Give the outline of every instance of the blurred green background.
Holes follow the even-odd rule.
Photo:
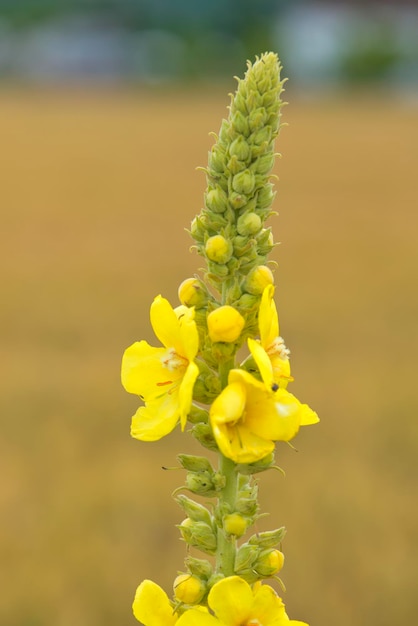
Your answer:
[[[129,437],[130,417],[139,403],[120,388],[119,371],[123,349],[138,338],[155,342],[148,319],[149,304],[159,292],[175,303],[178,284],[201,268],[201,259],[188,251],[192,242],[185,230],[202,205],[205,179],[195,166],[205,165],[212,140],[208,133],[219,129],[236,76],[244,73],[246,58],[267,49],[278,50],[290,78],[283,129],[276,148],[284,155],[274,170],[280,179],[274,208],[281,214],[272,220],[276,240],[283,242],[275,252],[277,293],[282,333],[292,353],[293,392],[319,412],[322,424],[300,433],[294,442],[298,452],[279,445],[278,460],[287,476],[272,472],[260,476],[261,504],[271,515],[259,523],[260,530],[286,524],[284,583],[289,614],[317,626],[389,626],[418,620],[417,396],[416,392],[418,221],[415,186],[418,134],[415,39],[410,37],[417,15],[413,5],[250,2],[179,3],[157,2],[4,2],[0,2],[1,272],[0,332],[2,359],[0,429],[0,625],[14,626],[109,626],[135,623],[130,607],[136,585],[148,576],[169,590],[186,553],[175,526],[184,516],[169,495],[184,480],[181,471],[163,471],[161,466],[174,466],[176,453],[198,450],[190,438],[179,433],[154,444],[139,443]],[[357,41],[350,54],[340,44]]]

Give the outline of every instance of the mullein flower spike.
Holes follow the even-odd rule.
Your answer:
[[[157,296],[151,306],[151,324],[162,346],[154,348],[145,341],[135,342],[125,351],[122,362],[122,383],[127,391],[137,395],[143,403],[132,418],[131,435],[143,441],[158,440],[171,432],[179,422],[183,431],[189,421],[192,434],[202,445],[218,454],[217,468],[204,456],[178,454],[178,461],[186,473],[184,486],[175,491],[175,499],[187,516],[178,526],[182,538],[188,546],[206,555],[204,559],[188,555],[185,560],[186,572],[179,573],[174,581],[172,601],[153,581],[145,580],[138,586],[133,606],[134,616],[146,626],[265,626],[305,625],[288,617],[282,600],[270,586],[261,583],[268,578],[276,578],[284,563],[281,545],[285,532],[284,527],[244,537],[260,516],[254,474],[276,467],[274,456],[277,441],[291,441],[301,427],[319,422],[317,414],[286,390],[291,380],[289,353],[279,333],[279,323],[274,297],[274,276],[267,258],[274,246],[272,231],[266,224],[275,194],[269,175],[274,163],[274,141],[278,134],[282,103],[280,99],[284,82],[280,77],[281,66],[275,53],[266,53],[251,64],[232,98],[229,113],[209,154],[204,207],[192,222],[190,232],[198,253],[207,261],[204,276],[184,279],[177,291],[181,305],[174,308],[161,296]],[[185,491],[211,501],[199,503],[179,491]],[[245,347],[249,350],[247,356],[240,364],[236,353]]]

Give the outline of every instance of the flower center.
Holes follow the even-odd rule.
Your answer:
[[[279,336],[275,338],[273,342],[266,351],[269,356],[280,356],[278,357],[286,361],[289,357],[290,351],[285,345],[283,338]]]
[[[188,365],[188,359],[180,355],[176,352],[174,348],[169,348],[161,358],[162,364],[165,368],[172,372],[180,369],[186,369]]]
[[[252,618],[252,619],[247,622],[246,622],[245,626],[263,626],[261,622],[256,618]]]

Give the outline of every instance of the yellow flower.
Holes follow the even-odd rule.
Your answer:
[[[270,586],[256,584],[252,589],[248,583],[238,576],[232,576],[223,579],[215,584],[209,593],[208,604],[214,615],[205,614],[193,609],[186,611],[177,622],[177,626],[225,626],[308,626],[306,623],[288,619],[283,601]]]
[[[132,608],[135,618],[145,626],[174,626],[177,621],[177,616],[174,612],[174,609],[165,592],[157,584],[150,580],[144,580],[137,588]]]
[[[208,316],[207,320],[209,336],[212,342],[221,342],[232,343],[238,339],[245,325],[245,320],[237,310],[233,307],[228,305],[224,305],[219,307],[211,312]]]
[[[263,382],[259,381],[246,371],[238,369],[230,370],[228,384],[214,401],[210,410],[210,419],[214,436],[221,451],[224,455],[237,463],[252,463],[264,458],[274,450],[274,441],[288,441],[296,435],[301,424],[306,422],[312,412],[306,405],[302,405],[295,397],[284,389],[280,388],[274,391]]]
[[[158,295],[152,303],[150,313],[151,322],[154,332],[164,347],[152,347],[145,341],[136,342],[125,351],[122,361],[122,384],[127,391],[138,395],[145,403],[145,407],[140,407],[132,419],[131,432],[132,436],[143,441],[155,441],[171,432],[180,419],[182,429],[184,429],[191,406],[194,384],[199,372],[198,367],[194,361],[198,350],[198,333],[194,319],[194,310],[183,306],[178,307],[174,310],[166,299]]]

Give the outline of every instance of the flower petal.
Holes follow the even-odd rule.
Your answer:
[[[210,410],[211,419],[215,423],[219,424],[223,423],[236,422],[243,414],[245,408],[246,394],[245,386],[240,382],[232,382],[225,387],[224,389],[214,401]]]
[[[243,425],[238,424],[233,426],[212,424],[212,428],[214,436],[219,447],[224,456],[231,459],[236,463],[253,463],[265,457],[273,451],[275,445],[272,441],[260,437]]]
[[[253,600],[252,590],[249,584],[241,578],[237,576],[233,576],[222,579],[212,587],[208,597],[208,603],[210,607],[214,612],[217,618],[223,622],[228,626],[239,626],[245,623],[249,615]]]
[[[185,306],[180,306],[175,309],[175,312],[178,319],[181,345],[181,350],[180,354],[186,357],[189,361],[193,361],[197,354],[199,346],[199,337],[198,332],[194,318],[194,308],[189,308]]]
[[[167,394],[159,401],[155,401],[144,407],[140,407],[132,418],[131,427],[131,436],[142,441],[155,441],[160,439],[171,432],[175,427],[179,419],[178,401],[177,398]]]
[[[251,353],[255,361],[260,372],[262,378],[264,382],[267,386],[271,388],[274,382],[273,369],[272,363],[270,359],[263,346],[258,342],[250,338],[248,340],[248,346]]]
[[[152,326],[155,334],[162,344],[167,347],[173,347],[178,354],[183,354],[182,349],[182,343],[180,333],[180,328],[176,314],[174,310],[168,301],[160,295],[154,299],[150,309],[150,317]]]
[[[165,356],[168,354],[166,348],[156,348],[151,346],[145,341],[140,341],[133,344],[125,350],[122,361],[121,377],[123,386],[129,393],[133,393],[139,396],[146,402],[153,400],[168,392],[170,385],[175,384],[182,375],[181,369],[175,369],[170,370],[164,364]]]
[[[179,619],[176,623],[176,626],[221,626],[220,622],[217,618],[205,611],[203,607],[201,609],[195,608],[187,610]]]
[[[132,606],[134,615],[136,619],[146,626],[175,626],[177,619],[172,607],[166,594],[157,584],[150,580],[144,580],[139,586],[136,591],[135,598]]]
[[[182,431],[185,428],[188,414],[189,414],[192,402],[194,384],[199,374],[199,368],[194,362],[190,362],[185,373],[180,385],[178,397],[179,403],[179,409]]]
[[[257,619],[260,624],[271,626],[278,626],[285,622],[287,624],[287,618],[283,601],[269,585],[261,585],[254,593],[254,597],[251,615],[252,618]]]
[[[275,303],[273,299],[274,293],[274,285],[268,285],[263,292],[260,304],[258,320],[261,344],[264,348],[268,348],[273,342],[275,338],[279,336],[279,325],[277,311]]]
[[[320,420],[316,412],[311,409],[307,404],[301,404],[300,411],[301,409],[301,419],[300,424],[304,426],[305,425],[311,425],[319,422]]]

